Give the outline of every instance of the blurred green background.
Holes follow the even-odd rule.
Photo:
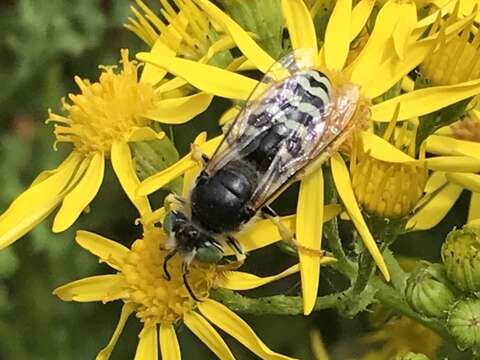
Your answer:
[[[0,208],[1,212],[27,186],[42,169],[55,168],[69,148],[62,145],[56,153],[52,148],[53,141],[52,126],[44,124],[48,107],[60,112],[60,98],[77,90],[72,78],[76,75],[93,80],[98,78],[98,64],[117,64],[120,47],[128,47],[132,53],[145,47],[135,36],[121,27],[130,13],[128,0],[40,1],[36,0],[2,1],[0,7],[0,122]],[[132,224],[137,214],[120,189],[109,168],[100,193],[91,205],[91,214],[84,214],[73,228],[61,234],[51,234],[51,217],[12,247],[0,252],[0,359],[92,359],[108,341],[116,324],[121,308],[120,301],[106,305],[63,303],[51,294],[54,288],[74,279],[109,272],[107,266],[99,265],[95,257],[75,245],[74,234],[77,229],[91,230],[129,245],[139,234],[139,229]],[[353,320],[340,319],[334,311],[323,311],[307,318],[287,316],[243,316],[272,349],[304,359],[312,359],[309,336],[311,329],[320,329],[332,353],[345,354],[344,350],[359,355],[364,349],[352,347],[352,339],[369,331],[365,315]],[[447,231],[464,220],[464,209],[469,197],[465,195],[444,224],[429,235],[421,234],[410,235],[397,244],[397,250],[408,255],[438,260],[439,247]],[[218,99],[200,120],[174,129],[175,141],[181,153],[185,152],[189,143],[201,128],[219,132],[215,120],[228,104]],[[250,255],[246,269],[259,274],[271,274],[294,262],[277,249],[272,248]],[[131,359],[134,355],[140,324],[132,317],[113,354],[111,359]],[[215,357],[181,325],[178,330],[184,359],[209,359]],[[298,294],[298,278],[293,278],[247,294],[253,296],[279,293]],[[341,290],[346,285],[329,268],[322,271],[322,292]],[[276,206],[284,214],[295,210],[295,188],[284,194]],[[239,359],[254,359],[254,355],[226,336]],[[343,354],[331,357],[341,359]]]

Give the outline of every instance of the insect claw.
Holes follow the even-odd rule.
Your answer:
[[[183,263],[182,261],[182,276],[184,284],[191,297],[196,301],[198,302],[202,302],[201,301],[194,293],[188,281],[188,276],[187,278],[188,272],[188,262],[184,261]]]
[[[171,276],[168,270],[168,263],[171,258],[177,253],[177,250],[175,249],[171,251],[165,256],[163,264],[164,276],[168,282],[169,281],[171,280]]]

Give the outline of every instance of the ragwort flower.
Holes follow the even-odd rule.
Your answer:
[[[0,218],[0,248],[5,248],[24,235],[49,215],[55,208],[60,207],[53,224],[53,232],[60,232],[71,226],[97,194],[103,180],[105,160],[110,159],[122,186],[131,200],[142,214],[149,211],[149,205],[135,195],[135,189],[138,184],[128,142],[161,139],[165,134],[156,132],[149,127],[155,121],[172,124],[185,122],[204,110],[210,102],[212,96],[204,93],[185,97],[169,98],[154,86],[165,76],[166,72],[149,65],[145,66],[140,77],[138,76],[139,64],[128,59],[128,50],[122,50],[121,54],[123,70],[115,72],[114,67],[103,66],[98,82],[92,82],[75,77],[75,81],[80,89],[81,94],[72,94],[62,103],[67,115],[62,116],[49,111],[49,122],[55,122],[56,143],[72,143],[72,151],[68,156],[56,169],[42,172],[27,190],[17,197],[6,211]],[[154,53],[174,52],[165,48],[159,43],[152,48]]]
[[[350,64],[346,65],[350,43],[359,33],[369,17],[374,3],[369,0],[361,0],[352,11],[352,1],[341,0],[336,3],[327,27],[323,47],[319,50],[315,31],[309,10],[302,0],[282,0],[281,5],[293,49],[311,49],[314,55],[311,61],[315,67],[329,76],[332,83],[337,86],[344,85],[359,92],[359,107],[367,104],[369,99],[378,97],[399,81],[425,58],[435,44],[438,33],[417,41],[424,29],[416,27],[415,3],[411,2],[388,1],[378,14],[375,26],[366,44],[358,55]],[[194,86],[206,92],[227,98],[244,100],[248,98],[258,82],[248,77],[212,66],[174,57],[159,57],[149,53],[141,53],[136,56],[143,61],[167,70],[185,79]],[[398,104],[402,106],[397,118],[401,121],[435,111],[480,92],[480,80],[452,86],[435,87],[411,92],[369,107],[372,119],[376,121],[390,121]],[[301,245],[319,250],[321,243],[322,228],[318,218],[322,218],[323,200],[323,177],[320,169],[302,181],[298,204],[296,235]],[[332,170],[339,194],[352,220],[382,273],[389,280],[389,274],[381,254],[362,216],[352,188],[347,166],[339,154],[334,154],[331,159]],[[267,72],[275,61],[242,28],[208,0],[195,0],[197,4],[228,32],[244,55],[262,72]],[[320,257],[300,252],[300,257],[305,313],[311,313],[318,287]],[[155,176],[141,184],[140,192],[149,193],[160,187],[164,179],[155,184],[160,177]],[[450,25],[444,33],[448,38],[462,29],[473,16]],[[356,118],[356,126],[360,128],[365,124],[366,118]],[[175,171],[179,172],[186,163],[179,163]]]

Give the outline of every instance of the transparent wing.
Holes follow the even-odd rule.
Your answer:
[[[324,112],[311,118],[307,124],[298,122],[280,146],[278,151],[260,180],[251,199],[250,206],[257,211],[263,206],[291,179],[300,171],[316,160],[325,161],[345,140],[351,133],[355,126],[352,120],[357,110],[357,106],[360,97],[360,93],[357,87],[347,85],[334,93]],[[302,108],[302,104],[297,104],[298,108]]]
[[[288,88],[282,89],[282,82],[296,73],[300,71],[313,68],[313,53],[311,49],[298,49],[287,54],[274,63],[257,85],[237,116],[231,123],[226,131],[224,139],[206,166],[206,172],[211,174],[232,160],[239,157],[243,150],[265,131],[270,128],[277,119],[276,114],[282,111],[284,107],[288,105]],[[267,118],[265,111],[266,107],[270,109]],[[272,111],[272,107],[276,109]]]

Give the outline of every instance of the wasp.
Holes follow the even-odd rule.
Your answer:
[[[321,164],[346,138],[354,127],[352,123],[360,96],[358,88],[352,87],[334,88],[328,76],[313,68],[311,52],[301,49],[289,53],[276,62],[264,76],[226,132],[223,140],[210,159],[203,155],[204,165],[187,199],[179,199],[180,209],[168,212],[162,225],[169,236],[166,247],[170,250],[165,258],[163,266],[166,278],[170,279],[167,263],[178,252],[182,257],[182,271],[184,283],[192,298],[198,300],[188,284],[188,265],[194,260],[207,263],[217,263],[224,257],[224,246],[230,246],[237,254],[243,254],[241,245],[234,236],[247,224],[259,215],[268,218],[279,218],[268,205],[286,186],[302,177],[306,168],[314,163]]]

